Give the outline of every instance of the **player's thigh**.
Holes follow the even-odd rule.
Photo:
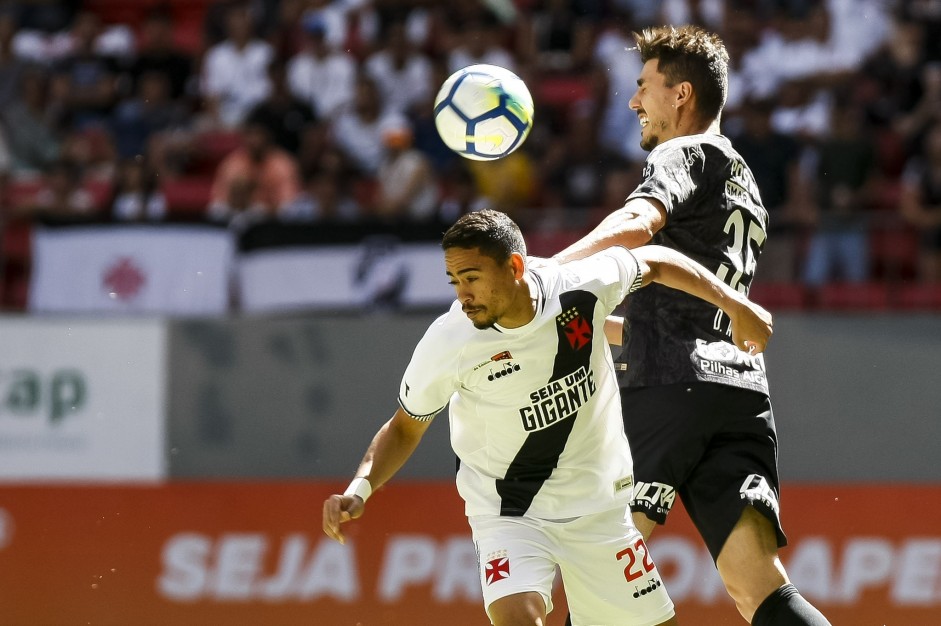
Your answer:
[[[490,604],[487,609],[488,614],[494,626],[532,626],[538,624],[545,624],[547,611],[544,599],[540,593],[529,591],[510,595],[499,598]]]
[[[739,522],[746,507],[752,507],[768,520],[777,546],[786,545],[786,539],[780,522],[779,485],[777,466],[777,443],[771,406],[767,397],[760,393],[714,385],[724,413],[722,429],[713,436],[705,452],[679,492],[690,516],[703,538],[713,558],[717,559],[722,548],[733,529]]]
[[[711,404],[711,385],[693,383],[621,390],[625,430],[631,447],[634,464],[635,485],[631,509],[660,524],[664,524],[678,492],[703,455],[716,425],[704,415],[703,407]]]
[[[674,615],[674,606],[664,586],[662,577],[640,533],[634,526],[626,508],[582,517],[560,526],[558,535],[561,548],[560,565],[565,591],[573,626],[628,624],[640,626],[652,626],[666,622]]]
[[[478,557],[479,571],[485,608],[492,619],[491,606],[505,598],[510,598],[501,602],[502,610],[515,613],[532,609],[535,605],[533,596],[519,595],[536,593],[541,599],[544,615],[552,610],[552,588],[557,564],[553,542],[546,534],[544,528],[545,522],[524,517],[472,516],[469,520]]]

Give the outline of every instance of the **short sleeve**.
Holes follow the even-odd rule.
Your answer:
[[[416,347],[401,381],[398,400],[400,406],[411,417],[420,421],[429,421],[444,408],[457,388],[456,365],[460,350],[453,342],[448,340],[445,321],[447,315],[435,321],[427,331]]]
[[[662,203],[668,215],[673,213],[674,209],[689,200],[696,190],[697,186],[694,180],[696,170],[702,170],[705,159],[705,155],[700,145],[664,145],[657,148],[649,155],[643,171],[642,181],[630,195],[627,200],[635,198],[654,198]]]
[[[578,266],[576,270],[587,284],[596,284],[596,288],[592,290],[599,298],[606,310],[606,314],[610,314],[619,303],[630,293],[639,289],[642,283],[642,276],[639,263],[634,255],[626,248],[619,246],[614,246],[578,261],[572,262]]]

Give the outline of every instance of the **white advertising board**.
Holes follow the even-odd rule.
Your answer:
[[[87,320],[0,318],[0,481],[156,481],[166,476],[165,444],[166,328],[159,320]]]

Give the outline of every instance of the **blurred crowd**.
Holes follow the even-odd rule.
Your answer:
[[[813,285],[881,279],[941,281],[941,0],[465,0],[457,3],[428,0],[77,0],[0,3],[0,189],[3,220],[213,221],[244,229],[256,221],[446,221],[486,205],[509,212],[534,236],[576,236],[623,202],[638,180],[644,158],[636,115],[627,107],[641,66],[630,33],[650,25],[698,23],[721,34],[731,54],[729,98],[721,125],[755,173],[771,219],[771,234],[758,279]],[[515,71],[529,84],[536,102],[536,126],[521,150],[496,162],[469,162],[446,149],[435,130],[431,112],[436,90],[450,73],[472,63],[494,63]]]

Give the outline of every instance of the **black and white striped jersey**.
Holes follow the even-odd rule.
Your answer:
[[[726,137],[715,133],[671,138],[652,150],[646,162],[642,181],[629,198],[654,198],[662,203],[667,213],[666,224],[649,242],[674,249],[699,262],[732,287],[747,294],[768,230],[768,214],[762,203],[753,174]],[[624,387],[640,387],[697,381],[716,382],[768,393],[763,355],[751,356],[739,350],[731,343],[729,319],[720,309],[691,295],[657,284],[652,284],[627,299],[624,349],[618,359],[627,367],[620,380]]]

